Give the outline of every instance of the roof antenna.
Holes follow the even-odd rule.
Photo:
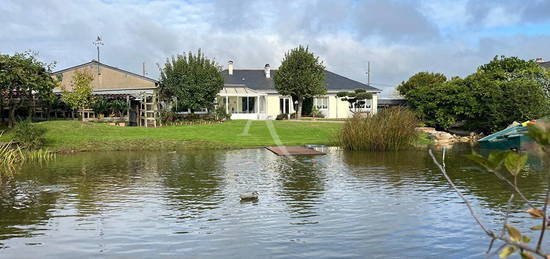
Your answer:
[[[104,45],[104,44],[100,36],[98,35],[96,40],[92,43],[96,46],[97,50],[97,60],[98,64],[97,65],[97,70],[99,76],[101,74],[99,69],[100,57],[100,46]]]
[[[370,61],[368,61],[368,65],[366,74],[367,76],[367,85],[370,86],[370,79],[371,75],[370,68]]]

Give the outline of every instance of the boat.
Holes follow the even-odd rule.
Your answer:
[[[533,140],[526,135],[528,130],[526,126],[528,124],[524,123],[522,124],[510,127],[492,134],[478,140],[481,149],[486,149],[509,150],[521,150],[523,145],[524,144]]]

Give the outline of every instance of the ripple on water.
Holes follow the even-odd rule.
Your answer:
[[[19,255],[61,257],[85,256],[90,257],[152,257],[161,256],[257,258],[270,257],[314,257],[319,258],[348,257],[479,258],[489,242],[470,217],[463,203],[433,167],[423,152],[371,153],[330,151],[326,156],[287,158],[278,157],[261,149],[213,152],[189,151],[170,154],[153,152],[87,153],[60,157],[46,167],[36,171],[32,166],[23,170],[9,186],[0,186],[0,257],[15,257]],[[449,173],[460,189],[472,202],[484,222],[495,228],[499,228],[503,215],[503,207],[509,196],[509,190],[489,175],[463,168],[461,154],[450,152],[447,161]],[[532,225],[532,220],[522,212],[525,208],[514,204],[511,222],[525,229]],[[240,202],[239,193],[258,190],[261,198],[256,202]],[[526,185],[528,198],[542,197],[539,185]],[[541,182],[538,175],[525,176],[521,181]]]

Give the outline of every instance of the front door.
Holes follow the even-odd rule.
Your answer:
[[[290,98],[281,98],[280,101],[280,114],[289,114],[290,112]]]

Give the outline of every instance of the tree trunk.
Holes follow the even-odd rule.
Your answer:
[[[16,110],[14,105],[11,105],[9,111],[9,116],[8,120],[9,128],[13,128],[13,127],[15,124],[15,110]]]
[[[301,119],[302,107],[303,101],[303,97],[297,97],[298,105],[297,103],[296,119]]]

